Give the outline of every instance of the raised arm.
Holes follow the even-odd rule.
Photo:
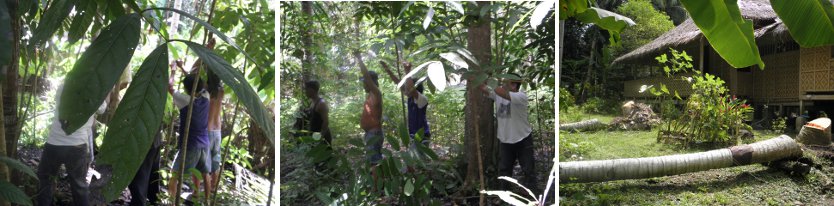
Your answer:
[[[511,97],[508,90],[507,90],[502,86],[497,86],[494,91],[496,95],[508,100],[512,101]]]
[[[381,93],[378,87],[373,81],[366,67],[361,58],[361,56],[359,52],[358,51],[354,51],[353,53],[355,58],[357,59],[357,63],[359,66],[363,75],[364,79],[364,84],[370,88],[371,92],[376,94],[380,94]]]
[[[387,64],[383,61],[379,61],[379,62],[382,66],[388,76],[395,82],[400,82],[400,78],[392,72]]]

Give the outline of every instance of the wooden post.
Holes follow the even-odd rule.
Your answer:
[[[705,45],[704,42],[704,38],[702,35],[700,39],[699,37],[699,51],[700,49],[699,56],[700,54],[699,61],[699,71],[704,72],[704,66],[705,60],[704,61],[705,52],[705,48],[704,50]]]

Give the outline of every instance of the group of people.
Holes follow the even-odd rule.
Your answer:
[[[208,82],[199,77],[199,67],[203,66],[199,59],[189,74],[185,74],[181,84],[185,91],[179,92],[174,90],[174,77],[178,68],[184,72],[181,61],[175,61],[170,64],[172,70],[169,81],[168,92],[173,96],[173,103],[179,111],[179,125],[177,143],[178,150],[167,186],[169,196],[180,193],[177,189],[180,170],[189,173],[190,168],[196,169],[201,174],[191,174],[193,193],[199,193],[202,186],[205,198],[211,197],[211,193],[219,181],[221,129],[221,110],[224,97],[223,89],[218,79],[210,73]],[[62,164],[65,166],[70,185],[74,205],[90,205],[90,185],[87,179],[88,171],[93,160],[93,156],[95,114],[90,116],[87,122],[75,132],[68,134],[62,129],[66,123],[58,118],[59,111],[56,107],[38,169],[37,174],[40,181],[36,198],[37,205],[53,205],[53,192],[59,169]],[[131,194],[130,205],[147,205],[160,202],[158,198],[160,179],[159,171],[162,128],[159,128],[141,166],[128,187]],[[121,80],[97,110],[96,114],[101,115],[114,113],[120,91],[126,88],[130,80],[130,68],[126,68]],[[56,94],[56,102],[61,102],[63,85],[58,87]],[[211,39],[206,47],[212,49],[215,41]]]
[[[513,74],[516,80],[506,79],[502,85],[495,88],[490,88],[485,85],[480,85],[479,89],[487,97],[495,101],[495,116],[498,122],[497,137],[501,143],[499,150],[499,172],[501,176],[512,176],[513,168],[517,159],[522,168],[524,176],[524,185],[530,188],[535,188],[534,153],[532,131],[528,118],[528,102],[526,94],[520,90],[522,83],[520,76]],[[360,119],[360,127],[364,132],[364,139],[366,146],[366,161],[372,165],[372,174],[375,178],[376,166],[383,158],[381,151],[384,138],[382,117],[383,111],[383,96],[379,86],[379,73],[368,70],[363,62],[359,53],[353,53],[361,71],[361,80],[366,96]],[[407,97],[407,117],[408,133],[413,140],[421,130],[421,144],[428,146],[431,139],[431,132],[427,118],[429,101],[425,95],[422,83],[418,83],[412,78],[406,78],[401,92]],[[312,103],[304,112],[305,120],[310,122],[303,128],[296,128],[320,133],[324,144],[331,145],[332,137],[329,126],[329,109],[326,102],[320,95],[321,83],[315,80],[305,81],[305,94]],[[380,62],[387,75],[395,82],[401,82],[401,78],[394,74],[385,62]],[[410,72],[411,66],[408,62],[404,66],[406,73]],[[410,149],[416,149],[415,141],[411,141]],[[502,184],[502,188],[506,189],[506,185]]]

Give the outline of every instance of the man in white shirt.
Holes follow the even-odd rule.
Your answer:
[[[91,126],[96,122],[92,114],[85,124],[71,134],[66,134],[62,128],[62,123],[58,120],[59,109],[56,107],[48,136],[42,154],[37,173],[40,181],[39,183],[37,199],[38,205],[53,205],[53,193],[55,181],[58,177],[58,171],[61,164],[64,164],[68,175],[72,192],[73,200],[73,205],[89,205],[89,184],[86,180],[86,176],[88,171],[91,160],[91,154],[89,144],[92,138],[92,131]],[[108,100],[104,100],[97,111],[97,114],[103,114],[107,107]],[[63,89],[63,84],[57,89],[56,96],[56,102],[60,102]]]
[[[497,136],[500,142],[499,151],[500,156],[499,169],[499,176],[505,176],[512,177],[513,168],[517,159],[522,168],[524,176],[523,185],[529,189],[536,190],[535,185],[536,180],[534,166],[534,150],[532,138],[532,129],[528,120],[528,99],[524,92],[519,91],[522,82],[520,76],[511,73],[516,79],[505,79],[503,85],[491,90],[484,84],[480,88],[485,95],[494,100],[495,108],[495,115],[498,123]],[[501,189],[506,189],[506,181],[501,181]]]

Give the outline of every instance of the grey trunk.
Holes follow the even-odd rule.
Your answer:
[[[563,124],[559,125],[559,129],[565,131],[583,131],[601,129],[605,127],[605,124],[601,122],[597,119],[591,119],[589,120],[585,120],[578,122]]]
[[[564,162],[559,163],[559,178],[561,183],[601,182],[615,180],[650,178],[682,174],[707,170],[774,161],[789,158],[802,156],[802,151],[799,144],[785,134],[775,138],[746,145],[737,146],[697,153],[653,157],[586,161]]]

